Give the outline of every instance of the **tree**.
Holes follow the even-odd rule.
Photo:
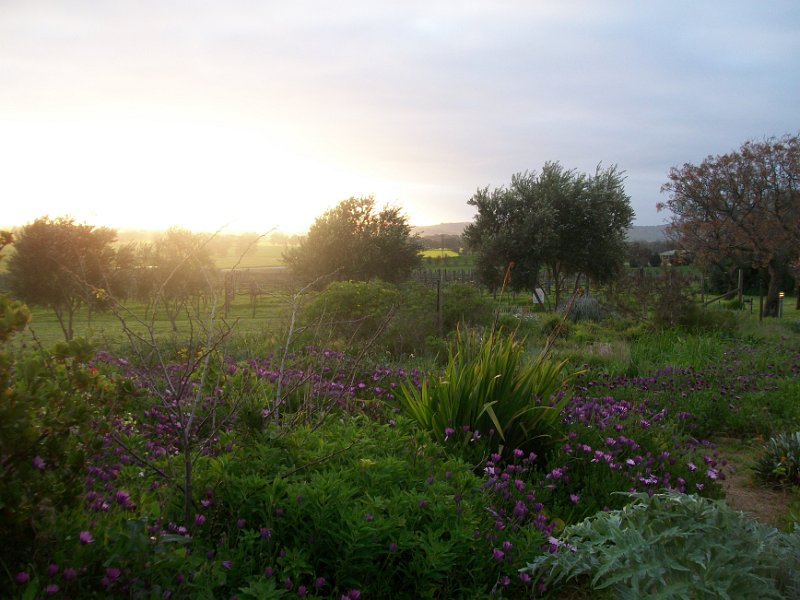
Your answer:
[[[667,208],[673,213],[669,233],[675,237],[681,248],[691,252],[699,264],[717,265],[727,261],[738,263],[748,262],[757,268],[766,270],[769,280],[764,312],[768,316],[777,316],[780,282],[793,263],[800,255],[800,138],[787,135],[781,138],[771,138],[761,142],[746,141],[739,150],[715,157],[709,156],[698,165],[684,164],[682,168],[673,167],[669,173],[670,181],[662,186],[662,191],[670,194],[669,201],[658,205],[659,209]]]
[[[558,162],[547,162],[539,174],[527,171],[512,176],[511,186],[489,191],[488,187],[480,190],[467,202],[478,209],[475,221],[466,227],[464,238],[467,245],[478,253],[477,266],[482,281],[493,288],[501,284],[509,264],[514,263],[510,285],[516,289],[529,289],[538,285],[540,268],[546,267],[556,287],[556,304],[559,300],[568,275],[584,275],[599,283],[609,281],[619,273],[625,261],[627,248],[625,238],[633,217],[633,211],[623,186],[624,178],[615,166],[604,169],[598,168],[593,176],[578,173],[574,170],[565,170]]]
[[[172,326],[173,332],[177,332],[177,318],[192,298],[198,298],[203,291],[210,289],[216,277],[216,270],[208,248],[209,238],[183,229],[173,227],[168,230],[152,246],[141,248],[142,274],[146,275],[142,288],[149,291],[153,309],[160,304],[165,309]]]
[[[51,219],[45,216],[21,228],[14,245],[16,252],[9,258],[8,265],[10,287],[16,297],[30,304],[46,306],[53,309],[67,341],[73,339],[73,322],[76,311],[83,306],[96,307],[102,304],[114,266],[115,251],[112,245],[116,238],[116,231],[106,228],[97,228],[84,224],[76,224],[73,219],[62,217]]]
[[[411,229],[399,208],[387,206],[377,212],[373,197],[354,198],[350,197],[318,217],[299,246],[284,253],[284,260],[295,273],[304,278],[311,280],[330,275],[339,280],[367,281],[376,278],[392,283],[398,283],[407,279],[413,270],[421,264],[421,244],[416,236],[411,236]]]

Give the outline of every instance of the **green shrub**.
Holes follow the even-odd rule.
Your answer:
[[[0,549],[0,563],[7,564],[35,548],[45,549],[59,510],[76,505],[81,497],[86,462],[99,443],[101,413],[122,396],[122,391],[87,363],[92,351],[82,339],[60,344],[50,352],[38,351],[16,356],[7,345],[13,335],[24,327],[30,317],[27,307],[0,296],[0,459],[0,539],[11,541]]]
[[[565,373],[566,362],[553,362],[545,351],[532,360],[525,356],[523,345],[511,335],[491,330],[482,339],[473,333],[461,333],[450,349],[448,363],[442,376],[428,376],[419,388],[409,382],[402,386],[398,395],[402,409],[423,428],[467,460],[480,463],[492,452],[504,453],[517,449],[543,454],[560,439],[559,413],[569,399],[562,392],[572,376]]]
[[[768,440],[764,446],[761,455],[757,461],[755,467],[756,478],[762,483],[769,486],[780,487],[800,486],[800,432],[781,434]]]
[[[485,294],[475,285],[454,282],[446,285],[442,288],[443,302],[443,316],[445,332],[455,331],[458,327],[475,326],[486,326],[491,324],[494,314],[494,304],[490,295]]]
[[[563,318],[556,315],[546,318],[541,327],[540,330],[543,335],[549,337],[556,331],[558,331],[558,337],[564,339],[569,338],[572,331],[572,324],[568,321],[564,321]]]
[[[333,282],[306,306],[303,315],[303,322],[308,329],[314,331],[318,339],[328,338],[345,342],[361,342],[372,339],[376,333],[385,329],[393,311],[400,305],[401,299],[399,290],[396,286],[378,281],[366,282],[347,282]]]
[[[723,502],[677,493],[632,494],[634,501],[623,509],[600,513],[565,529],[559,540],[551,539],[552,553],[541,555],[523,570],[535,578],[542,577],[548,586],[580,577],[591,590],[608,591],[615,598],[782,598],[781,591],[796,590],[800,580],[800,532],[784,535],[774,529],[750,520],[727,507]]]
[[[86,565],[88,574],[66,584],[63,591],[74,597],[160,597],[167,591],[174,597],[223,598],[276,598],[283,594],[297,598],[303,585],[309,597],[337,599],[356,588],[365,598],[463,598],[488,597],[501,579],[508,578],[507,593],[521,598],[526,587],[516,575],[525,558],[539,551],[545,537],[531,528],[494,529],[495,518],[486,508],[492,500],[469,465],[447,456],[408,420],[398,416],[396,422],[381,424],[362,417],[344,421],[331,419],[318,428],[299,427],[283,432],[272,429],[251,435],[244,444],[231,435],[232,451],[202,459],[196,467],[197,517],[185,529],[175,524],[181,507],[170,509],[170,490],[144,485],[135,499],[143,514],[160,514],[160,518],[127,515],[117,507],[92,515],[95,544],[80,545],[77,532],[86,527],[85,515],[63,523],[58,548],[53,551],[53,562],[62,565]],[[122,570],[125,587],[108,588],[101,578],[109,565]],[[119,486],[142,480],[137,468],[125,468],[114,484]],[[505,561],[493,559],[494,548],[505,548]]]

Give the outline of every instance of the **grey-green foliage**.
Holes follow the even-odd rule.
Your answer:
[[[539,557],[523,569],[535,578],[543,577],[548,587],[584,576],[593,590],[606,590],[616,598],[781,598],[800,589],[800,528],[791,534],[782,534],[775,529],[751,520],[727,507],[724,502],[669,492],[655,495],[632,494],[633,502],[620,510],[600,513],[565,529],[560,540],[550,539],[556,551]]]
[[[583,296],[576,298],[569,313],[569,318],[572,322],[589,321],[601,321],[606,316],[606,312],[598,300],[593,296]]]

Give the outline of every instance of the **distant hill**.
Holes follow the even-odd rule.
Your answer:
[[[441,223],[436,225],[416,226],[412,226],[412,233],[420,235],[420,237],[428,237],[440,235],[461,235],[469,222],[459,222],[455,223]],[[629,231],[627,237],[628,241],[657,242],[665,240],[665,225],[656,225],[652,226],[633,226]]]
[[[657,225],[653,226],[634,226],[628,231],[627,240],[630,242],[640,241],[641,242],[662,242],[666,240],[666,225]]]
[[[417,234],[422,237],[426,237],[440,235],[461,235],[469,222],[459,222],[457,223],[441,223],[436,225],[416,226],[412,226],[411,230],[412,234]]]

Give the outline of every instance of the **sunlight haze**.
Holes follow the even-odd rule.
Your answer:
[[[374,195],[378,203],[400,206],[412,225],[470,221],[475,213],[466,202],[478,187],[507,185],[515,172],[539,169],[548,160],[591,173],[600,162],[623,169],[638,225],[661,224],[667,216],[654,210],[669,168],[735,149],[744,141],[797,132],[800,119],[800,11],[792,1],[672,2],[380,2],[206,2],[47,1],[13,0],[0,3],[0,227],[21,225],[43,215],[69,215],[82,222],[116,227],[157,229],[178,225],[196,230],[304,231],[321,213],[347,197]]]

